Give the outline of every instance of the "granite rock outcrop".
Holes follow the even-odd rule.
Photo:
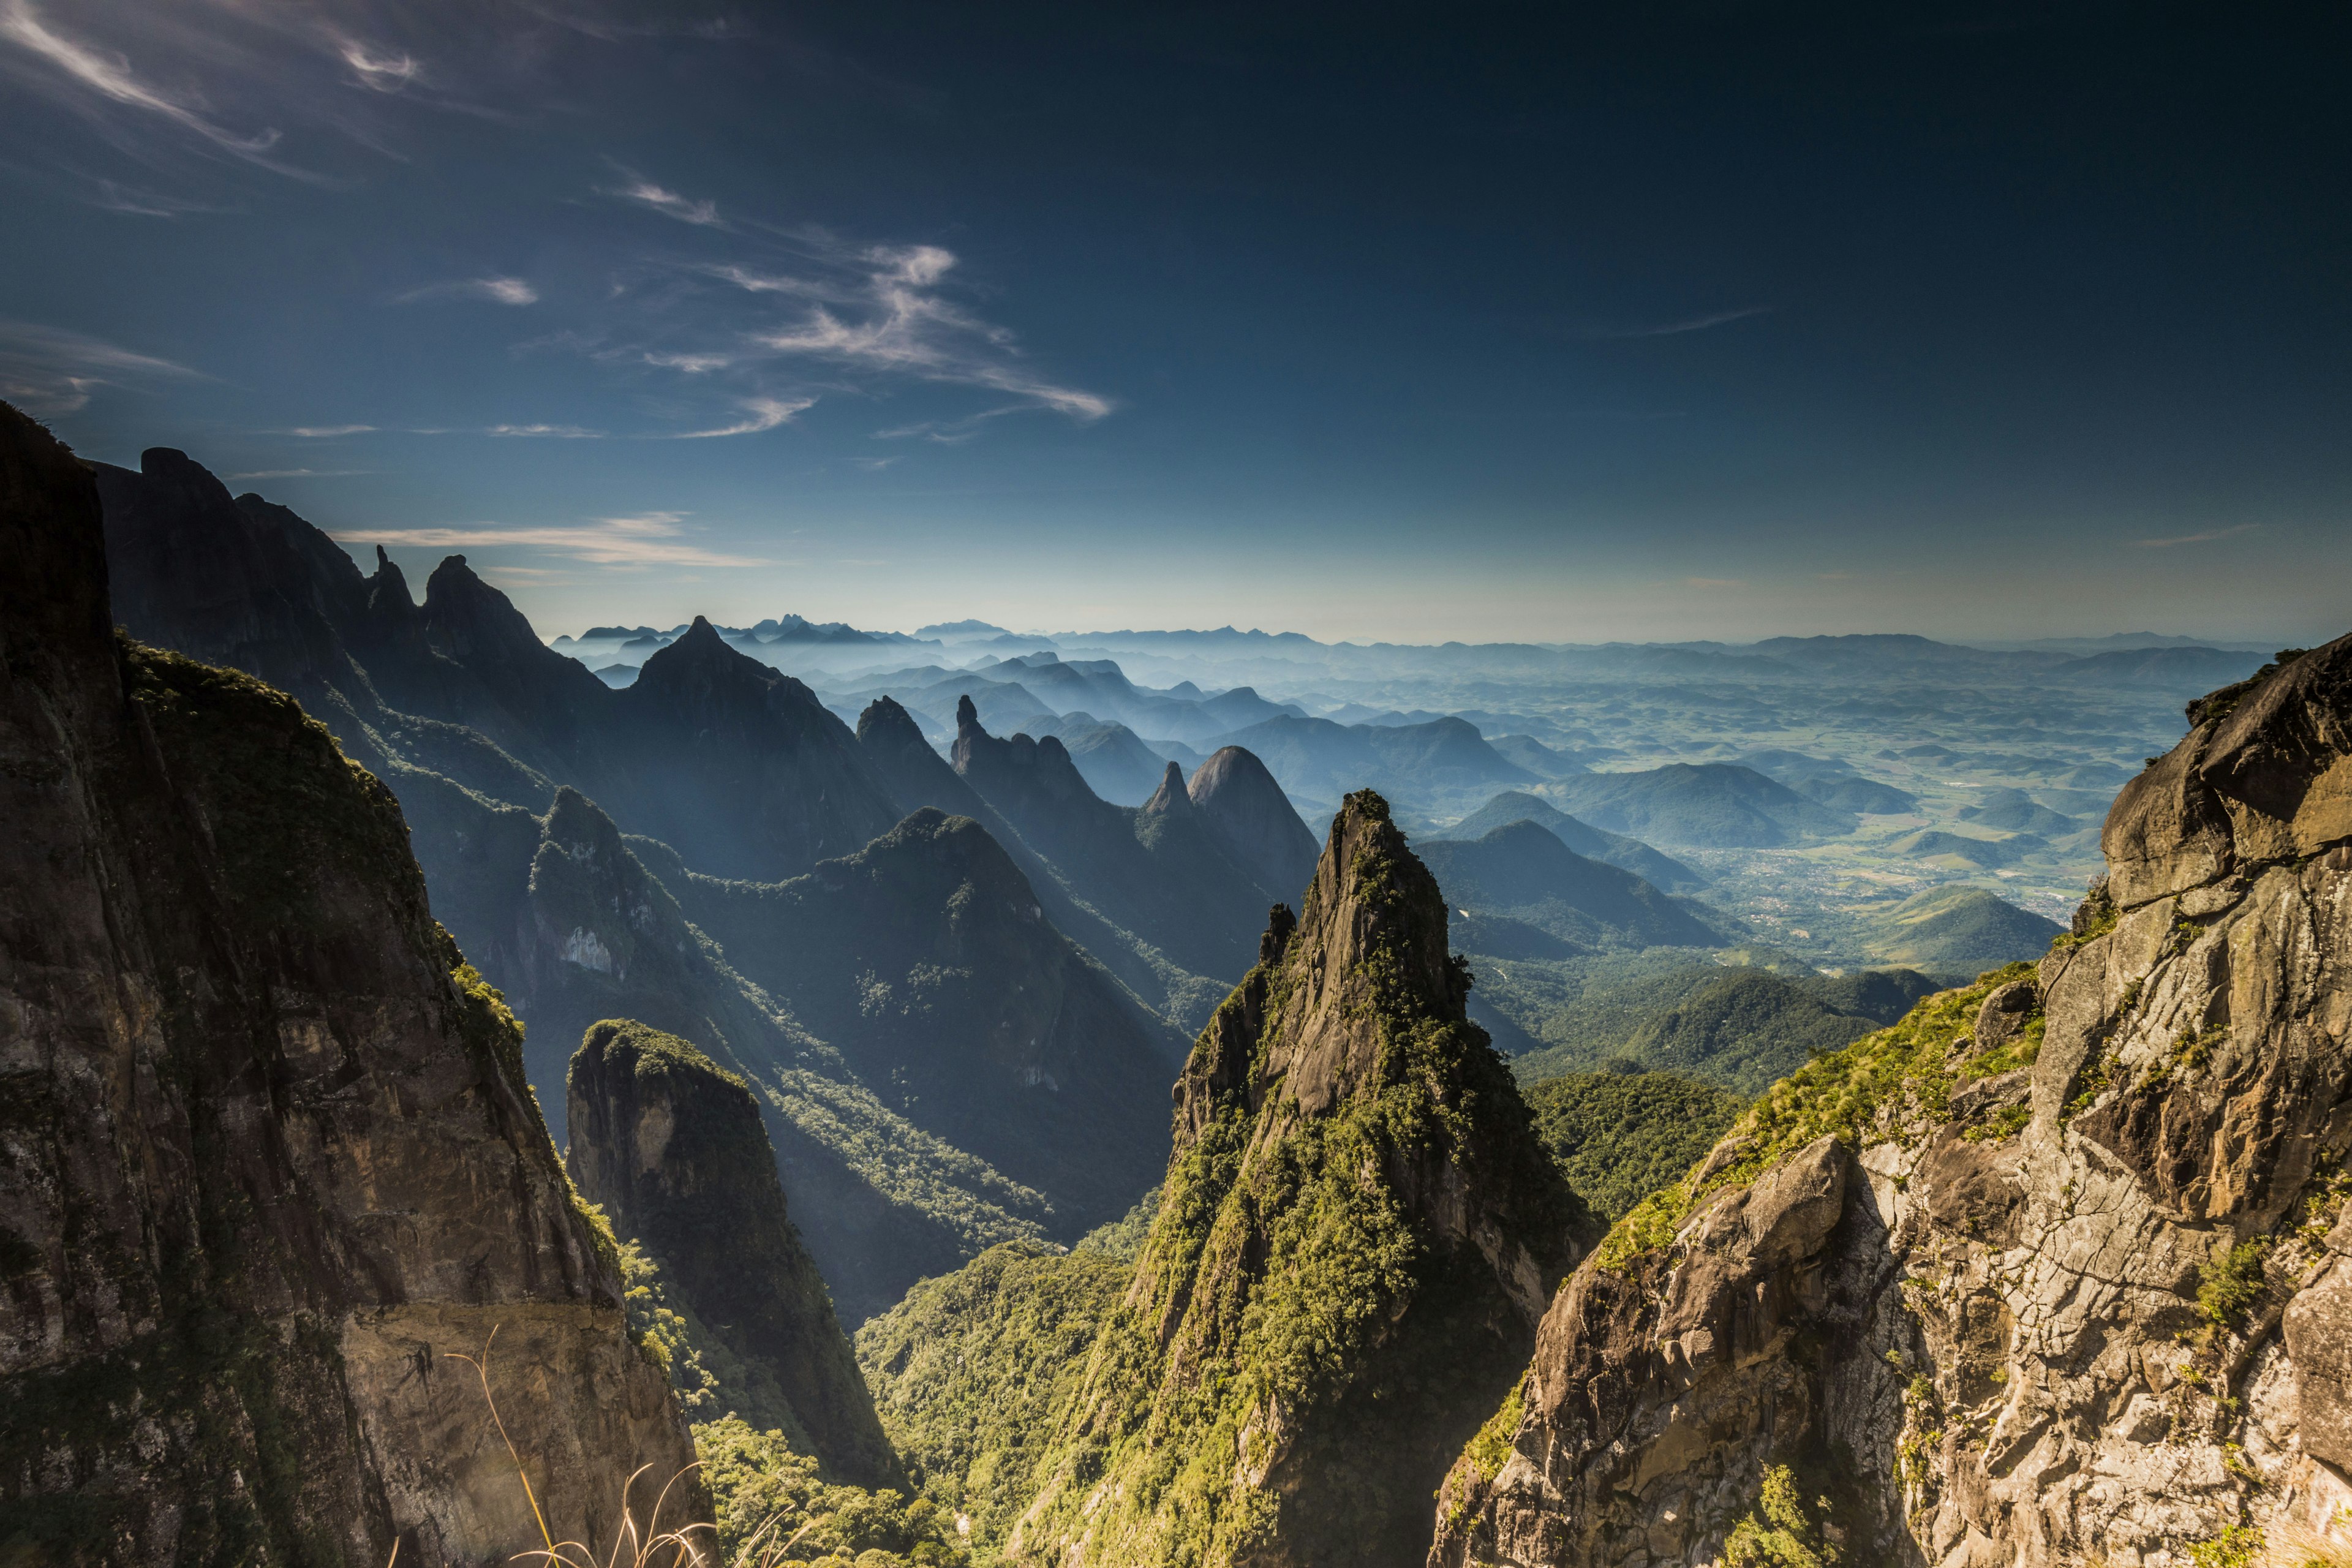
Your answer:
[[[1518,1394],[1458,1462],[1441,1494],[1431,1564],[1695,1564],[1729,1559],[2046,1568],[2251,1561],[2261,1545],[2345,1538],[2352,1499],[2352,638],[2343,638],[2192,707],[2189,734],[2120,793],[2102,835],[2108,869],[2048,957],[1923,1001],[1908,1017],[1776,1085],[1689,1175],[1630,1215],[1555,1297]]]

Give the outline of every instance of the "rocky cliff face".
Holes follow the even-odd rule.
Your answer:
[[[1008,1545],[1016,1560],[1069,1563],[1386,1563],[1415,1561],[1427,1545],[1425,1499],[1454,1452],[1508,1386],[1570,1250],[1563,1223],[1570,1201],[1504,1065],[1462,1011],[1468,975],[1448,953],[1444,901],[1375,795],[1351,795],[1333,828],[1297,922],[1278,910],[1255,967],[1202,1034],[1176,1090],[1177,1144],[1160,1207],[1127,1297],[1097,1340],[1083,1391],[1041,1471],[1045,1488]]]
[[[1631,1215],[1555,1298],[1518,1394],[1459,1461],[1441,1497],[1433,1563],[1636,1564],[1726,1560],[1995,1564],[2250,1563],[2258,1550],[2343,1536],[2352,1493],[2352,1221],[2344,1217],[2352,1084],[2352,637],[2192,707],[2189,735],[2121,793],[2104,831],[2109,870],[2047,959],[1926,1000],[1903,1022],[1777,1085],[1690,1175]]]
[[[396,805],[289,700],[250,679],[115,641],[92,475],[29,420],[0,414],[0,1503],[15,1551],[38,1562],[384,1563],[394,1546],[419,1561],[487,1563],[542,1543],[530,1507],[467,1363],[498,1333],[491,1379],[556,1538],[614,1539],[625,1478],[642,1463],[667,1478],[693,1458],[676,1404],[625,1331],[614,1261],[575,1206],[520,1071],[519,1027],[433,921]]]
[[[1286,899],[1297,897],[1314,873],[1317,853],[1316,839],[1263,762],[1243,747],[1225,746],[1211,756],[1196,770],[1186,786],[1189,795],[1234,857],[1265,885]]]
[[[593,1026],[571,1063],[567,1088],[572,1133],[565,1163],[582,1194],[653,1255],[676,1292],[744,1368],[743,1386],[723,1390],[731,1409],[761,1429],[782,1428],[805,1443],[831,1477],[871,1488],[905,1485],[818,1270],[790,1219],[757,1102],[747,1085],[684,1040],[634,1022],[614,1020]]]

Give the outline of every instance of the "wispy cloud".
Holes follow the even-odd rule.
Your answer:
[[[168,122],[231,155],[297,178],[316,179],[315,175],[270,157],[281,136],[275,127],[241,133],[203,113],[199,103],[143,82],[124,56],[92,46],[52,26],[28,0],[0,0],[0,38],[31,53],[56,71],[64,81],[101,103],[127,108]]]
[[[762,397],[745,399],[742,405],[751,417],[723,427],[677,433],[672,437],[688,439],[728,437],[757,433],[778,428],[817,402],[814,396],[788,400]]]
[[[404,52],[380,48],[340,33],[336,37],[337,50],[344,63],[351,68],[353,82],[376,92],[398,93],[418,79],[423,67],[415,57]]]
[[[1755,306],[1709,313],[1654,324],[1580,327],[1575,331],[1575,336],[1595,340],[1622,340],[1670,336],[1699,331],[1769,313],[1774,308],[1770,306]]]
[[[373,472],[369,470],[318,470],[305,468],[246,471],[224,475],[225,479],[237,480],[275,479],[300,478],[352,477]]]
[[[528,306],[538,302],[540,297],[535,288],[526,280],[514,277],[490,277],[441,281],[417,287],[394,296],[392,302],[404,304],[436,299],[467,299],[483,300],[510,306]]]
[[[760,272],[738,264],[710,265],[703,268],[709,275],[734,284],[746,291],[755,293],[774,293],[835,300],[848,297],[844,290],[824,282],[781,274]]]
[[[874,247],[864,251],[863,312],[856,317],[819,304],[796,324],[754,334],[751,341],[780,354],[811,356],[857,369],[985,387],[1087,423],[1105,416],[1117,405],[1108,397],[1048,380],[1023,363],[1012,331],[977,319],[947,298],[937,287],[958,262],[953,253],[938,246]]]
[[[191,215],[229,212],[233,208],[124,184],[105,177],[90,179],[90,190],[80,197],[89,205],[121,215],[172,218]]]
[[[901,455],[883,458],[856,457],[850,459],[851,465],[864,470],[877,472],[884,470],[902,460]]]
[[[698,375],[726,368],[737,363],[740,355],[723,353],[702,353],[643,352],[641,355],[643,362],[653,366],[677,370],[690,375]]]
[[[257,432],[263,435],[284,436],[304,438],[331,438],[374,432],[379,427],[365,424],[348,424],[336,426],[300,426]]]
[[[2158,549],[2215,542],[2259,530],[2263,525],[2256,523],[2244,523],[2225,528],[2205,531],[2177,536],[2139,540],[2135,542],[2137,547]]]
[[[460,526],[350,530],[333,535],[342,543],[464,551],[499,547],[523,547],[597,565],[628,568],[656,565],[725,567],[747,567],[774,564],[767,559],[715,552],[686,541],[681,524],[686,513],[655,511],[630,516],[593,519],[582,525],[503,526],[493,523]]]
[[[572,425],[533,424],[498,424],[481,429],[478,434],[500,437],[539,437],[570,439],[604,438],[605,432]],[[433,429],[415,432],[419,434],[461,434],[469,432]]]
[[[623,182],[615,186],[604,188],[605,194],[634,202],[677,220],[699,226],[726,227],[714,200],[695,200],[668,189],[625,167],[615,165]]]
[[[32,323],[0,321],[0,396],[41,417],[74,413],[88,405],[95,390],[108,386],[137,388],[160,381],[208,379],[190,367],[74,332]]]

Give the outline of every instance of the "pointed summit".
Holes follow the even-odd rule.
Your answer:
[[[969,693],[959,698],[956,714],[959,736],[969,734],[984,734],[978,719],[976,708]]]
[[[1213,754],[1194,772],[1188,787],[1192,804],[1199,809],[1228,852],[1271,890],[1286,897],[1297,897],[1313,873],[1317,854],[1316,839],[1269,770],[1255,754],[1239,746],[1225,746]]]
[[[1190,814],[1194,805],[1186,791],[1184,776],[1181,764],[1171,760],[1167,763],[1162,782],[1158,790],[1140,808],[1146,815],[1165,816],[1172,813]]]
[[[1570,1262],[1573,1200],[1540,1144],[1508,1069],[1463,1009],[1471,977],[1448,951],[1445,903],[1376,794],[1349,795],[1314,873],[1295,931],[1278,907],[1255,968],[1202,1033],[1177,1088],[1177,1142],[1160,1208],[1130,1286],[1105,1329],[1075,1408],[1090,1412],[1044,1460],[1044,1489],[1008,1546],[1012,1558],[1103,1567],[1131,1563],[1418,1564],[1428,1545],[1427,1496],[1524,1366],[1549,1288]]]

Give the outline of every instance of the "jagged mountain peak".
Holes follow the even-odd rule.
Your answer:
[[[495,660],[528,660],[535,666],[551,659],[572,663],[543,646],[525,616],[504,594],[480,577],[461,552],[446,556],[428,577],[423,609],[435,647],[462,662],[476,664]]]
[[[2352,780],[2345,776],[2352,746],[2352,636],[2304,653],[2190,704],[2193,728],[2173,749],[2122,787],[2102,830],[2102,847],[2108,861],[2106,895],[2126,910],[2277,859],[2309,854],[2352,835]]]
[[[639,708],[678,702],[726,708],[747,704],[776,710],[802,710],[829,715],[806,684],[730,647],[708,618],[697,616],[686,632],[646,659],[636,680],[623,695],[628,704]]]
[[[1228,744],[1196,768],[1187,787],[1191,798],[1231,855],[1275,893],[1297,898],[1313,871],[1318,851],[1317,840],[1264,762],[1245,748]]]
[[[1122,1305],[1103,1333],[1076,1405],[1089,1416],[1066,1432],[1041,1470],[1045,1485],[1009,1545],[1011,1557],[1080,1565],[1151,1562],[1416,1563],[1429,1542],[1425,1498],[1524,1363],[1549,1287],[1573,1256],[1574,1202],[1538,1143],[1508,1070],[1463,1010],[1470,976],[1447,952],[1445,905],[1378,795],[1349,795],[1334,824],[1294,930],[1283,906],[1272,910],[1261,963],[1217,1011],[1178,1083],[1177,1143],[1159,1210]]]
[[[880,747],[895,752],[911,744],[929,749],[919,726],[903,706],[886,694],[871,701],[861,711],[856,731],[861,743],[870,749]]]
[[[1194,806],[1186,788],[1181,765],[1171,760],[1167,763],[1160,786],[1140,809],[1145,814],[1154,816],[1190,815]]]

